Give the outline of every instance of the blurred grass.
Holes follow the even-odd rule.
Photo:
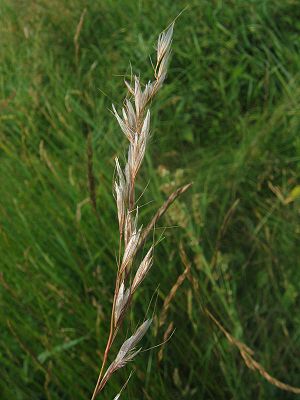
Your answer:
[[[88,1],[2,0],[0,32],[1,75],[0,124],[0,238],[1,261],[0,298],[1,304],[0,399],[87,399],[93,389],[106,339],[115,271],[115,257],[118,236],[115,205],[112,196],[113,159],[117,153],[122,157],[125,142],[110,112],[111,102],[119,104],[124,95],[123,77],[131,75],[131,68],[146,80],[151,78],[151,64],[148,57],[159,33],[188,5],[176,23],[173,55],[167,82],[153,108],[153,137],[140,180],[140,192],[151,179],[141,203],[152,202],[142,211],[145,222],[172,189],[183,183],[194,181],[193,189],[171,208],[163,222],[164,226],[178,226],[164,231],[165,238],[158,248],[152,273],[137,296],[129,324],[132,328],[148,314],[160,313],[163,301],[184,268],[179,258],[179,242],[182,242],[192,264],[192,274],[200,286],[197,293],[186,280],[173,301],[167,324],[155,335],[149,333],[144,344],[149,347],[161,342],[168,323],[173,321],[177,331],[165,348],[162,364],[157,364],[157,348],[141,355],[133,366],[135,373],[122,397],[130,399],[270,399],[290,399],[295,395],[281,392],[246,367],[238,353],[204,315],[203,306],[208,307],[232,335],[256,350],[256,357],[272,375],[295,386],[300,385],[299,255],[299,210],[300,145],[299,134],[300,8],[297,0],[243,1],[191,0],[187,2],[118,0]],[[86,147],[88,134],[92,135],[99,219],[88,202]],[[112,399],[130,372],[129,367],[111,380],[103,398]],[[87,11],[78,41],[79,57],[75,53],[74,34],[84,7]],[[237,198],[239,202],[224,230],[224,217]]]

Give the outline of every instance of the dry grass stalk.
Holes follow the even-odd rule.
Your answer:
[[[190,272],[191,266],[186,257],[185,258],[185,253],[181,242],[180,244],[180,253],[181,259],[185,267],[185,269],[182,274],[178,277],[175,283],[171,289],[167,297],[165,298],[163,306],[163,310],[159,320],[159,326],[161,327],[165,322],[167,317],[168,311],[175,296],[178,290]]]
[[[76,28],[75,34],[73,39],[75,50],[75,58],[76,64],[78,64],[79,56],[79,50],[80,48],[79,43],[79,39],[80,33],[82,29],[85,15],[87,11],[87,10],[85,7],[81,14],[78,24]]]
[[[94,212],[97,218],[98,218],[97,208],[96,191],[96,187],[95,178],[93,170],[93,152],[92,139],[92,135],[90,132],[87,137],[87,174],[88,188],[90,199],[91,204]]]
[[[59,177],[48,155],[44,145],[44,141],[42,140],[41,139],[39,146],[39,151],[41,160],[45,161],[46,164],[51,171],[55,178],[59,180]]]
[[[174,332],[174,325],[173,321],[171,321],[168,326],[165,332],[164,331],[163,339],[163,343],[159,351],[157,357],[159,365],[160,364],[163,358],[164,350],[164,345],[168,340],[171,336],[172,332]]]
[[[129,339],[125,340],[113,362],[107,368],[106,365],[110,351],[117,335],[121,330],[124,318],[131,304],[133,295],[144,279],[152,266],[154,246],[152,245],[140,264],[134,271],[136,254],[160,218],[176,198],[187,190],[189,185],[184,186],[173,193],[155,215],[144,231],[139,225],[138,210],[138,205],[136,201],[135,186],[136,179],[143,160],[150,136],[150,111],[148,107],[150,102],[161,87],[166,77],[168,64],[171,52],[171,47],[174,23],[169,28],[159,35],[157,47],[157,61],[154,71],[154,82],[149,81],[143,88],[139,77],[135,76],[133,84],[125,82],[131,97],[125,99],[121,117],[113,105],[113,112],[121,129],[129,142],[126,164],[123,169],[117,157],[115,161],[116,167],[116,177],[114,185],[118,216],[120,240],[118,266],[111,316],[110,331],[104,354],[101,368],[92,398],[94,400],[103,389],[114,372],[123,367],[135,357],[142,350],[136,347],[152,323],[150,319],[146,320]],[[132,274],[134,276],[133,280],[129,279]],[[119,398],[119,393],[115,398]]]
[[[294,387],[284,383],[275,378],[268,373],[261,364],[256,361],[253,357],[254,351],[248,347],[248,346],[236,339],[228,332],[225,329],[217,319],[206,309],[205,310],[206,313],[210,318],[218,327],[223,333],[226,337],[229,343],[237,347],[245,363],[248,368],[254,371],[258,371],[261,376],[265,379],[271,384],[277,387],[282,390],[290,392],[297,394],[300,394],[300,388]]]
[[[229,223],[238,205],[240,200],[238,198],[231,206],[227,212],[225,216],[221,226],[218,232],[215,248],[211,262],[211,269],[214,270],[218,262],[218,256],[221,244],[222,239],[224,236],[226,232]]]
[[[171,289],[167,297],[165,298],[163,306],[161,315],[158,322],[158,326],[161,327],[164,325],[167,319],[168,312],[170,308],[172,302],[178,290],[185,280],[190,274],[191,266],[188,260],[182,244],[180,242],[180,254],[181,260],[186,269],[183,272],[177,279],[175,283]],[[170,322],[164,334],[163,339],[163,343],[165,343],[173,332],[174,325],[173,322]],[[164,345],[162,345],[160,350],[158,354],[158,362],[161,362],[163,357]]]
[[[78,222],[79,223],[81,219],[81,210],[86,204],[90,203],[90,198],[85,198],[85,199],[78,203],[76,209],[76,222]]]

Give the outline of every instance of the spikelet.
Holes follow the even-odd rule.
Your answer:
[[[124,134],[125,134],[129,141],[133,140],[132,139],[133,132],[131,130],[128,124],[126,124],[126,122],[121,119],[123,118],[120,117],[113,104],[112,103],[113,112]]]
[[[174,23],[172,23],[168,29],[162,32],[159,36],[157,46],[157,64],[159,64],[162,60],[170,51],[171,46],[172,42],[173,31],[174,27]]]
[[[120,272],[122,274],[125,270],[132,262],[138,249],[139,244],[139,240],[141,233],[142,227],[140,227],[138,231],[134,230],[128,243],[125,249],[121,265]]]
[[[142,261],[136,273],[132,283],[131,292],[134,293],[137,288],[141,283],[142,282],[149,271],[152,265],[153,261],[153,250],[154,246],[151,246],[151,247]]]
[[[145,334],[151,324],[152,319],[148,319],[142,324],[132,336],[123,343],[114,361],[111,363],[103,377],[103,381],[102,386],[108,380],[113,373],[119,369],[124,367],[128,362],[132,361],[135,356],[141,351],[142,348],[136,349],[136,345],[138,344]]]
[[[118,182],[116,179],[115,184],[115,188],[117,207],[118,214],[119,228],[120,233],[122,233],[124,229],[125,217],[125,211],[127,199],[127,188],[125,178],[120,166],[119,162],[117,157],[116,156],[115,161],[118,178]]]
[[[127,306],[130,294],[130,290],[128,289],[125,290],[125,288],[124,281],[123,281],[120,286],[117,297],[116,302],[115,310],[114,321],[115,326],[117,326],[119,319],[126,307]]]

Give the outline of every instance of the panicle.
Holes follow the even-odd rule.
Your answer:
[[[131,284],[129,274],[137,252],[145,238],[145,231],[142,235],[142,226],[138,227],[138,209],[135,199],[136,195],[135,190],[136,177],[143,161],[150,134],[150,116],[149,103],[162,85],[166,77],[171,48],[174,23],[169,28],[160,34],[157,43],[157,60],[154,72],[154,82],[149,81],[145,86],[142,85],[139,77],[135,75],[132,83],[124,82],[130,94],[130,99],[126,97],[120,115],[112,104],[112,111],[123,133],[129,141],[127,159],[124,168],[121,168],[118,158],[115,159],[116,171],[116,178],[114,184],[114,188],[117,206],[120,237],[120,263],[117,274],[110,334],[97,384],[92,399],[103,389],[112,374],[134,358],[142,350],[135,348],[145,334],[151,323],[150,319],[146,320],[136,331],[133,335],[122,344],[115,359],[109,366],[104,375],[102,375],[109,351],[117,333],[122,324],[123,317],[130,304],[132,295],[143,281],[153,264],[153,257],[154,245],[151,246],[138,267]],[[152,221],[145,230],[147,235],[153,223],[159,218],[155,215]],[[119,399],[122,390],[115,396],[114,400]]]

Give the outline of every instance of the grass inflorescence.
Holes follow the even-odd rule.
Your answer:
[[[121,396],[126,399],[229,399],[294,399],[294,393],[283,392],[246,364],[239,350],[255,351],[251,365],[260,365],[273,377],[292,386],[299,386],[299,256],[299,105],[300,89],[299,8],[296,1],[250,1],[231,2],[191,0],[176,23],[172,57],[167,80],[151,106],[151,140],[137,183],[138,194],[143,193],[139,215],[143,227],[176,189],[193,180],[193,187],[173,204],[155,227],[155,267],[136,292],[132,311],[127,316],[123,339],[129,338],[145,319],[154,314],[151,331],[143,339],[143,347],[153,349],[137,357],[131,365],[135,372]],[[0,276],[1,330],[0,353],[0,399],[86,399],[94,386],[106,345],[115,279],[119,229],[112,187],[116,155],[122,165],[127,138],[122,139],[111,110],[111,102],[120,111],[124,79],[130,82],[132,70],[146,82],[152,78],[152,66],[147,57],[154,54],[153,46],[159,33],[187,5],[180,2],[112,1],[39,1],[3,1],[1,7],[1,25],[0,173],[1,179],[0,226],[1,271]],[[112,399],[127,380],[131,368],[125,367],[112,377],[101,397]],[[113,361],[124,341],[119,338],[108,362]],[[208,316],[206,309],[213,315],[219,326]]]

